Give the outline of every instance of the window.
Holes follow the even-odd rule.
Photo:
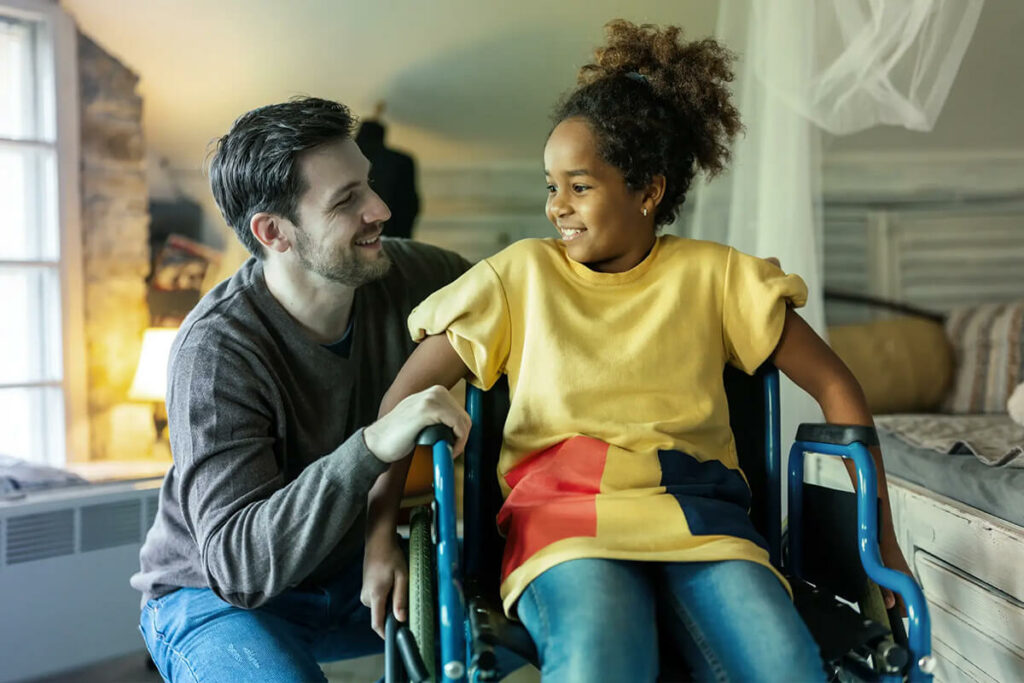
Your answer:
[[[86,458],[87,439],[79,426],[85,423],[81,354],[72,350],[81,346],[81,278],[78,192],[77,95],[74,52],[75,36],[72,22],[52,3],[41,0],[0,0],[0,239],[0,454],[52,465],[63,465],[70,447]]]

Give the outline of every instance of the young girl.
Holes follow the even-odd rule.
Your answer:
[[[697,170],[716,174],[728,159],[727,145],[741,123],[729,100],[730,54],[713,40],[679,43],[680,29],[610,23],[608,43],[580,73],[578,87],[559,107],[543,154],[548,193],[546,211],[560,238],[517,242],[429,298],[409,316],[410,331],[420,342],[383,401],[382,414],[410,394],[435,384],[448,387],[464,376],[485,389],[507,373],[512,398],[497,472],[506,498],[497,522],[507,539],[500,590],[506,609],[522,621],[538,645],[545,681],[645,681],[657,676],[659,635],[684,654],[697,676],[709,680],[821,680],[824,672],[815,647],[747,514],[751,495],[738,467],[722,376],[725,362],[752,373],[767,359],[817,399],[829,422],[872,425],[862,392],[847,368],[792,309],[805,303],[806,287],[798,277],[720,244],[657,235],[660,227],[673,221]],[[372,492],[364,574],[377,621],[383,619],[383,597],[403,570],[394,541],[394,517],[405,469],[395,467]],[[884,501],[882,554],[887,566],[906,571]],[[881,460],[876,452],[882,497],[886,490]]]

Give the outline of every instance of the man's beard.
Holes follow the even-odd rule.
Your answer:
[[[328,250],[321,245],[314,246],[309,237],[303,229],[297,228],[295,234],[296,255],[305,268],[331,281],[353,287],[357,287],[382,278],[390,270],[391,260],[382,248],[373,261],[365,260],[349,246],[338,244]]]

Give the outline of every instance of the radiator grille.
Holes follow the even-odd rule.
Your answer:
[[[81,507],[81,551],[84,552],[140,543],[140,529],[141,501],[137,499]]]
[[[74,510],[63,510],[12,517],[7,520],[5,555],[8,565],[66,555],[74,554]]]

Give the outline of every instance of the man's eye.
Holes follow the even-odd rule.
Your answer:
[[[588,186],[580,184],[574,184],[573,187],[574,192],[580,193],[590,188]]]
[[[335,209],[342,208],[346,206],[350,203],[353,198],[353,194],[348,194],[336,203],[334,207]]]
[[[546,186],[546,189],[549,194],[554,194],[557,190],[557,188],[553,185],[550,184]]]

